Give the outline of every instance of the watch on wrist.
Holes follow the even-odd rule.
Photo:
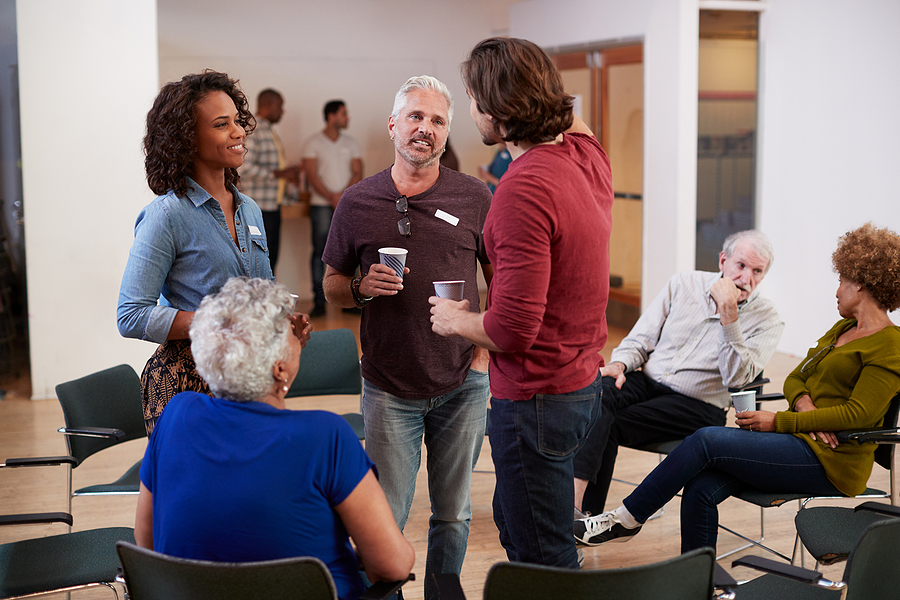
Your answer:
[[[363,276],[359,275],[351,279],[350,284],[351,295],[355,304],[358,308],[362,308],[371,301],[375,297],[367,297],[361,296],[359,289]]]

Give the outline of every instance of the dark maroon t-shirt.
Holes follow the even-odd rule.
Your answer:
[[[405,399],[432,398],[456,389],[465,379],[472,359],[473,345],[462,337],[444,338],[431,331],[429,297],[434,295],[433,281],[460,279],[466,281],[464,290],[472,311],[478,312],[477,264],[488,262],[482,237],[485,220],[491,201],[491,194],[482,181],[441,166],[438,181],[427,191],[408,198],[411,234],[408,239],[399,234],[397,223],[401,216],[394,203],[400,196],[388,169],[364,180],[345,191],[333,218],[323,258],[324,262],[343,274],[352,274],[359,265],[364,275],[371,264],[379,262],[378,248],[389,246],[405,248],[409,251],[406,264],[410,271],[404,278],[404,289],[395,296],[377,297],[362,309],[360,336],[363,353],[362,372],[364,378],[385,391]]]

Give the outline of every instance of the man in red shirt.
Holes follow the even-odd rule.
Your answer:
[[[491,351],[490,371],[491,401],[490,438],[497,479],[493,504],[495,522],[510,560],[578,568],[577,552],[571,533],[574,498],[572,458],[600,414],[600,353],[608,336],[605,315],[609,283],[609,238],[613,197],[609,160],[589,128],[572,113],[573,98],[564,92],[561,76],[546,54],[533,43],[519,39],[493,38],[478,43],[462,66],[462,76],[471,100],[470,111],[487,146],[504,142],[514,160],[497,187],[484,228],[486,252],[494,268],[486,313],[468,313],[466,301],[456,302],[430,297],[433,330],[443,336],[461,336]]]

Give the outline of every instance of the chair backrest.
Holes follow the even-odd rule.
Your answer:
[[[713,593],[713,573],[715,558],[713,548],[701,548],[669,560],[653,564],[627,568],[595,571],[587,570],[576,570],[519,563],[499,563],[490,568],[485,585],[484,600],[544,600],[548,598],[563,598],[573,600],[603,598],[607,600],[645,600],[649,598],[665,598],[669,600],[709,600]]]
[[[286,396],[287,398],[305,396],[334,395],[342,394],[359,395],[362,390],[358,348],[355,336],[350,329],[337,329],[313,332],[301,354],[298,373]]]
[[[892,467],[894,454],[897,444],[878,444],[875,451],[875,461],[880,465],[886,469],[891,470]],[[900,392],[892,398],[884,419],[882,428],[889,429],[898,427],[898,418],[900,418]]]
[[[194,560],[172,557],[120,541],[116,546],[121,562],[129,597],[133,600],[252,600],[263,598],[270,600],[297,600],[336,600],[337,596],[335,585],[328,569],[322,561],[313,557],[302,557],[246,563],[231,563]]]
[[[900,586],[900,571],[897,567],[897,561],[900,554],[900,519],[890,519],[870,525],[850,553],[845,570],[844,577],[848,592],[846,600],[866,600],[897,597]]]
[[[66,428],[95,427],[117,428],[125,432],[125,438],[121,440],[70,435],[66,436],[70,453],[79,463],[96,452],[125,441],[146,437],[141,396],[140,379],[131,366],[123,364],[71,381],[56,386],[56,392],[63,411]]]

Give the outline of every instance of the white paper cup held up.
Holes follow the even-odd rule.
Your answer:
[[[393,269],[399,278],[403,279],[406,258],[408,251],[405,249],[393,247],[385,247],[379,249],[380,263]]]
[[[436,295],[441,298],[452,299],[450,300],[461,301],[464,296],[464,280],[453,280],[449,281],[441,281],[433,282]]]
[[[737,392],[731,394],[733,405],[737,413],[756,410],[756,391],[752,390],[750,391]]]

